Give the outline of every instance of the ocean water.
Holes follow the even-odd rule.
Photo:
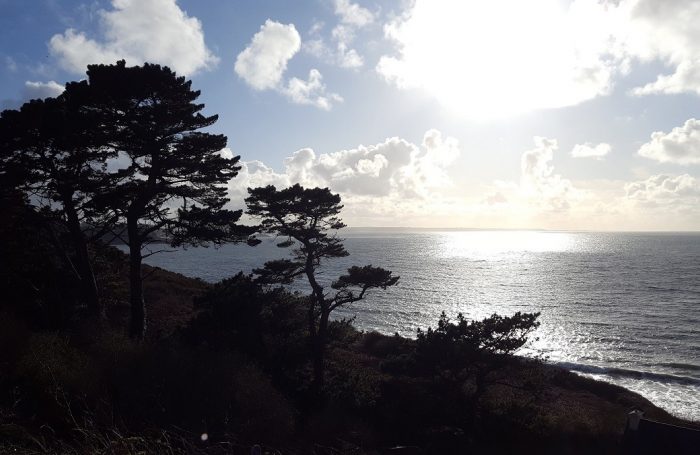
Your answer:
[[[390,289],[371,292],[366,300],[340,310],[337,316],[355,317],[356,325],[361,329],[415,336],[416,329],[435,325],[442,310],[452,317],[459,312],[474,320],[494,313],[541,312],[541,325],[533,342],[522,352],[527,355],[539,354],[573,371],[623,386],[641,394],[659,406],[681,417],[700,421],[700,233],[590,233],[586,232],[347,229],[342,233],[350,257],[329,261],[321,272],[326,284],[351,265],[372,264],[390,269],[402,277],[398,285]],[[229,245],[218,248],[194,248],[150,256],[147,263],[213,282],[230,276],[241,270],[248,271],[269,259],[286,257],[288,251],[275,246],[275,239],[268,238],[260,246]]]

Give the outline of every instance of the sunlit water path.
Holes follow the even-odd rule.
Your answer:
[[[510,314],[516,311],[540,311],[542,324],[529,352],[539,353],[572,370],[621,385],[640,393],[656,404],[679,416],[700,420],[700,234],[670,233],[588,233],[509,231],[417,231],[348,229],[343,234],[351,256],[330,262],[323,272],[330,280],[352,264],[372,264],[390,269],[402,277],[398,286],[386,291],[376,291],[366,300],[342,311],[339,316],[356,316],[356,325],[363,329],[414,336],[417,328],[435,325],[441,310],[452,316],[461,311],[470,318],[481,318],[493,313]],[[231,276],[240,270],[249,271],[267,260],[286,256],[286,250],[277,248],[273,239],[254,248],[242,245],[230,245],[219,248],[195,248],[149,257],[147,263],[213,282]]]

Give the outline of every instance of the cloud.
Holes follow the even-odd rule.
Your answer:
[[[336,51],[335,58],[338,65],[344,68],[356,69],[362,67],[364,64],[364,60],[355,49],[350,48],[350,46],[355,37],[355,33],[353,29],[345,25],[337,25],[332,31],[332,36],[336,43]]]
[[[310,187],[317,186],[327,187],[342,194],[344,201],[350,204],[371,200],[384,206],[392,205],[386,201],[429,200],[434,191],[452,185],[446,171],[460,154],[458,142],[453,138],[443,136],[438,130],[430,130],[425,133],[421,146],[396,137],[390,138],[381,143],[328,153],[318,154],[307,148],[299,150],[284,160],[284,169],[279,173],[259,161],[244,163],[241,174],[230,182],[230,191],[234,200],[245,194],[245,187],[271,184],[282,187],[297,183]]]
[[[334,46],[329,46],[321,36],[323,24],[317,22],[310,31],[311,40],[305,43],[304,50],[310,54],[343,68],[353,69],[361,68],[364,64],[364,57],[352,46],[357,30],[372,24],[375,20],[374,14],[367,9],[347,0],[335,0],[335,13],[339,18],[339,23],[331,30],[330,39]]]
[[[567,211],[570,207],[571,199],[579,196],[578,192],[570,181],[554,173],[554,169],[551,163],[553,159],[553,154],[558,148],[557,140],[540,137],[534,137],[535,148],[524,152],[521,157],[521,178],[520,187],[521,195],[533,203],[547,210],[558,211]]]
[[[298,53],[301,47],[301,38],[293,24],[282,24],[268,19],[253,37],[250,43],[237,57],[234,69],[237,75],[255,90],[275,90],[287,97],[292,103],[307,105],[311,105],[324,110],[330,110],[335,103],[342,102],[343,98],[339,94],[328,92],[321,73],[316,69],[312,67],[306,80],[293,77],[284,83],[284,75],[286,71],[288,62]]]
[[[660,2],[656,0],[627,0],[619,6],[625,12],[627,20],[620,29],[624,50],[630,56],[644,62],[659,60],[672,68],[672,73],[658,75],[656,80],[633,90],[635,95],[643,95],[664,93],[669,94],[688,92],[700,93],[700,30],[695,19],[700,15],[700,3],[693,0],[680,0],[668,2]]]
[[[339,16],[342,23],[358,27],[363,27],[373,22],[374,21],[374,17],[373,13],[357,4],[349,1],[351,0],[335,0],[335,14]]]
[[[65,90],[64,86],[52,80],[47,82],[26,81],[20,95],[20,99],[3,99],[0,103],[0,110],[11,109],[17,109],[24,103],[33,99],[42,99],[59,96]]]
[[[351,47],[356,35],[356,27],[348,24],[338,24],[332,29],[329,40],[333,43],[334,47],[328,44],[321,35],[323,28],[323,23],[316,23],[309,32],[311,39],[304,42],[303,48],[305,52],[323,60],[328,63],[336,65],[342,68],[353,69],[361,68],[364,64],[364,59],[357,50]]]
[[[63,34],[55,34],[48,43],[49,51],[64,69],[76,73],[84,73],[88,64],[101,63],[112,63],[120,59],[124,59],[133,64],[148,62],[166,65],[180,74],[190,75],[213,67],[220,61],[205,45],[201,22],[197,18],[188,16],[177,4],[175,0],[150,0],[146,2],[135,0],[112,0],[112,10],[99,12],[100,20],[99,31],[102,36],[100,40],[90,38],[83,32],[68,28]]]
[[[249,85],[256,90],[264,90],[276,88],[279,84],[286,70],[288,61],[301,49],[301,38],[293,24],[286,25],[268,19],[260,29],[253,37],[250,44],[242,52],[238,54],[234,68],[236,73]]]
[[[611,146],[606,143],[601,143],[594,145],[591,143],[587,142],[583,144],[576,144],[571,152],[571,156],[575,158],[591,158],[597,160],[602,160],[611,150]]]
[[[697,213],[700,207],[700,183],[696,178],[686,174],[675,176],[661,174],[652,176],[645,180],[627,183],[625,189],[626,198],[647,209],[660,209],[664,211],[683,212],[693,212]]]
[[[341,195],[344,206],[342,217],[352,226],[403,226],[491,228],[495,227],[548,229],[673,230],[697,229],[700,212],[700,180],[689,175],[657,175],[631,182],[612,180],[572,181],[556,172],[553,162],[558,152],[556,139],[533,137],[534,146],[520,154],[520,177],[511,181],[496,181],[484,186],[474,186],[473,182],[452,180],[449,173],[462,152],[457,141],[436,130],[428,130],[419,144],[395,137],[370,145],[320,154],[309,148],[299,149],[284,160],[279,170],[259,161],[243,162],[239,175],[227,184],[233,206],[242,207],[248,188],[271,184],[283,189],[297,182],[307,187],[327,187]]]
[[[327,92],[325,84],[322,81],[322,75],[317,69],[311,69],[307,80],[302,80],[298,78],[294,77],[289,80],[286,86],[282,91],[293,103],[312,105],[324,110],[330,110],[333,104],[338,102],[342,102],[343,98],[339,94]]]
[[[65,89],[66,87],[52,80],[51,81],[45,82],[26,81],[22,93],[23,100],[40,99],[59,96]]]
[[[638,155],[664,163],[672,163],[684,165],[693,164],[700,164],[700,121],[692,118],[685,122],[683,126],[673,128],[670,133],[656,132],[652,133],[650,142],[643,145],[638,151]]]
[[[219,151],[219,155],[223,158],[227,159],[231,159],[235,156],[233,152],[230,148],[226,147]]]

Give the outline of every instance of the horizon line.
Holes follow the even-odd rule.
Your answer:
[[[700,234],[700,229],[692,230],[608,230],[602,229],[598,230],[594,229],[564,229],[542,228],[506,228],[484,227],[474,228],[476,227],[432,227],[410,226],[353,226],[349,225],[345,228],[356,229],[370,229],[393,230],[438,230],[461,231],[522,231],[543,232],[600,233],[681,233]]]

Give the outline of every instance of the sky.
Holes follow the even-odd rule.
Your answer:
[[[221,153],[241,156],[242,172],[228,184],[232,207],[242,207],[247,188],[269,184],[329,187],[341,194],[345,207],[341,215],[350,226],[642,231],[700,231],[700,21],[700,0],[573,0],[471,0],[308,0],[304,1],[270,0],[0,0],[0,102],[3,109],[16,108],[29,99],[60,95],[65,82],[84,79],[87,64],[127,60],[127,64],[160,63],[191,79],[208,115],[219,114],[219,121],[209,129],[228,136],[228,147]]]

